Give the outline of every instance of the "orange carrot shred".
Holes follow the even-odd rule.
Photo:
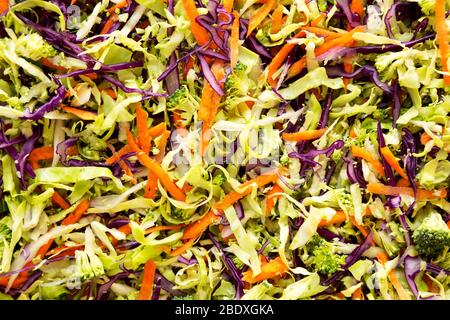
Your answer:
[[[197,238],[194,238],[190,239],[181,246],[174,250],[170,253],[173,256],[178,256],[182,254],[188,250],[190,248],[191,248],[194,243],[196,239]]]
[[[331,39],[320,46],[315,50],[315,55],[319,56],[336,47],[349,47],[353,46],[355,42],[352,35],[356,32],[360,32],[364,31],[364,26],[358,26],[352,30],[343,34],[337,38]],[[303,57],[291,66],[288,72],[288,78],[293,77],[301,73],[301,72],[306,66],[306,59],[307,58]]]
[[[83,120],[89,121],[93,121],[96,120],[97,116],[97,114],[93,112],[77,108],[61,105],[61,109],[65,111],[74,115]]]
[[[448,33],[446,21],[446,0],[435,0],[435,12],[436,34],[437,40],[439,47],[441,56],[442,72],[449,72],[448,66],[447,64],[449,51]],[[450,75],[444,75],[444,82],[446,86],[450,86]]]
[[[238,201],[247,195],[251,193],[252,188],[248,187],[255,185],[258,187],[262,187],[268,184],[275,182],[278,178],[278,176],[276,172],[272,173],[269,173],[261,175],[242,184],[239,189],[244,189],[241,191],[233,191],[226,195],[221,201],[214,204],[213,208],[217,210],[224,210]]]
[[[230,13],[233,11],[234,1],[235,0],[224,0],[224,1],[223,5],[225,10]]]
[[[326,14],[325,13],[321,13],[320,15],[313,20],[311,22],[311,24],[310,22],[311,27],[315,27],[321,23],[326,17]]]
[[[275,4],[276,0],[267,0],[261,7],[257,9],[257,10],[250,18],[249,24],[248,26],[247,37],[255,30],[268,15],[272,9]]]
[[[136,119],[137,133],[138,131],[137,138],[137,143],[140,148],[147,154],[150,152],[151,146],[151,137],[150,132],[147,125],[148,114],[143,109],[140,104],[139,104],[136,109]]]
[[[367,191],[375,194],[392,196],[405,195],[414,196],[414,192],[413,188],[409,187],[399,187],[389,186],[379,183],[369,183],[367,186]],[[447,190],[444,188],[432,191],[428,190],[420,189],[417,190],[417,200],[425,200],[445,198],[447,195]]]
[[[65,210],[69,208],[70,208],[70,204],[56,191],[55,191],[52,196],[51,200],[53,204],[58,205],[61,209]]]
[[[112,14],[113,13],[118,9],[121,9],[127,7],[129,4],[129,0],[122,0],[107,10],[108,12]]]
[[[385,176],[384,168],[382,164],[375,158],[373,154],[366,150],[360,147],[353,145],[351,149],[351,153],[356,157],[364,159],[372,165],[373,165],[375,170],[383,177]]]
[[[280,257],[274,259],[261,265],[261,271],[258,275],[254,276],[252,271],[250,270],[243,273],[242,280],[251,284],[274,278],[278,276],[281,276],[289,270],[289,269],[283,262]]]
[[[181,201],[185,201],[186,196],[181,190],[171,179],[168,175],[155,160],[152,159],[140,149],[135,142],[133,137],[131,133],[127,127],[127,135],[128,143],[133,151],[137,152],[137,156],[142,165],[143,165],[156,174],[161,182],[165,187],[170,194],[177,200]]]
[[[342,223],[347,221],[347,215],[342,211],[336,211],[335,215],[329,220],[324,220],[326,219],[321,220],[319,224],[319,227],[321,227],[338,224]]]
[[[400,165],[398,161],[387,146],[386,147],[380,148],[381,153],[384,158],[393,169],[399,173],[402,178],[407,179],[408,179],[408,176]]]
[[[200,219],[189,225],[185,230],[182,237],[183,240],[196,238],[200,235],[213,223],[214,223],[220,219],[220,216],[216,215],[211,211],[210,210],[207,214]]]
[[[283,192],[283,190],[278,184],[274,184],[274,185],[271,190],[267,193],[266,200],[266,205],[265,212],[267,217],[275,205],[276,200],[281,196],[279,195],[274,196],[274,194],[281,193]]]
[[[240,18],[237,12],[233,11],[234,20],[232,24],[230,42],[230,65],[231,69],[234,69],[237,63],[239,48],[239,32]]]
[[[139,293],[138,300],[150,300],[152,296],[154,280],[155,278],[156,268],[157,270],[156,265],[153,261],[149,259],[146,263],[144,267],[143,278],[140,291]]]
[[[191,31],[198,44],[202,45],[206,44],[209,40],[209,35],[207,31],[196,21],[196,19],[199,15],[196,5],[194,0],[182,0],[182,4],[185,10],[190,22],[191,26]]]
[[[282,28],[283,24],[283,12],[284,6],[280,4],[279,4],[272,14],[272,20],[271,33],[276,34],[274,33],[278,33]]]
[[[326,132],[327,128],[323,128],[323,129],[304,131],[302,131],[294,133],[283,133],[282,136],[284,140],[289,141],[294,141],[298,142],[301,141],[314,140],[320,137]]]
[[[73,212],[68,215],[61,223],[63,225],[70,225],[78,222],[89,207],[89,200],[85,199],[84,198],[78,205]]]
[[[103,27],[100,33],[101,34],[107,34],[110,30],[113,27],[114,23],[118,21],[118,16],[114,13],[113,12],[106,22]]]
[[[42,58],[40,61],[42,65],[47,67],[53,69],[61,71],[65,71],[66,69],[65,67],[57,65],[51,60],[48,58]]]
[[[273,79],[273,74],[280,68],[287,58],[290,52],[295,48],[296,44],[290,43],[286,43],[275,56],[270,63],[267,68],[268,71],[267,76],[267,80],[269,84],[273,87],[275,87],[276,83],[276,79]],[[301,31],[295,35],[294,38],[298,38],[305,37],[306,33],[303,31]]]

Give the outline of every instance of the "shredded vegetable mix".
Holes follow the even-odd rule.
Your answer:
[[[450,300],[450,70],[450,2],[443,0],[282,0],[112,0],[90,1],[50,0],[0,1],[0,299],[43,300],[232,300],[236,299],[395,300]]]

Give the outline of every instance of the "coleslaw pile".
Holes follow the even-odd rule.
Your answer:
[[[371,300],[448,299],[450,267],[450,205],[448,193],[450,177],[450,84],[449,57],[450,4],[444,0],[115,0],[90,1],[70,0],[0,0],[0,299],[110,299],[114,300],[227,299],[364,299]]]

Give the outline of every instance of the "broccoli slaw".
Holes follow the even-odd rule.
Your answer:
[[[450,83],[449,58],[450,2],[443,0],[108,0],[97,1],[65,0],[0,0],[0,299],[137,300],[217,300],[306,299],[329,300],[445,300],[450,298],[450,198]]]

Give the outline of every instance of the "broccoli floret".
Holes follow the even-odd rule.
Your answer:
[[[191,209],[183,209],[172,206],[171,207],[171,216],[176,219],[183,221],[188,219],[194,215],[195,214],[195,210]]]
[[[233,70],[226,80],[225,85],[225,89],[228,96],[237,96],[235,95],[241,96],[246,95],[248,91],[248,81],[245,73],[246,69],[246,66],[239,62]]]
[[[180,88],[176,90],[173,94],[168,97],[166,103],[168,109],[177,109],[184,101],[189,93],[187,86],[180,86]]]
[[[346,256],[337,254],[334,251],[333,244],[325,240],[316,234],[306,245],[306,250],[310,256],[307,262],[309,264],[313,267],[315,271],[326,276],[330,276],[337,271],[345,262]]]
[[[186,85],[182,85],[180,88],[175,91],[172,95],[167,98],[166,102],[167,110],[170,111],[175,111],[179,114],[182,119],[183,123],[180,123],[185,126],[189,123],[199,107],[199,103],[196,97],[193,95],[191,93]]]
[[[438,212],[429,210],[427,214],[423,219],[421,223],[414,231],[412,236],[417,252],[422,256],[429,259],[433,259],[439,256],[443,252],[446,247],[450,246],[450,231],[447,226],[442,217]]]
[[[235,256],[231,256],[231,259],[235,265],[238,269],[242,269],[245,265],[240,259]]]
[[[2,218],[0,221],[0,262],[2,259],[5,246],[8,246],[12,236],[12,231],[9,226],[11,223],[11,218],[7,216],[7,217]]]
[[[2,243],[4,241],[2,240],[11,241],[11,230],[9,227],[10,221],[11,223],[11,218],[8,217],[4,217],[4,218],[0,220],[0,247]]]
[[[226,108],[232,108],[243,102],[248,101],[248,94],[250,90],[254,87],[254,83],[248,76],[246,72],[247,67],[241,63],[238,63],[237,65],[230,74],[227,78],[224,85],[226,94],[225,105]]]
[[[227,181],[225,174],[220,170],[219,170],[217,174],[214,176],[212,181],[214,185],[216,185],[220,186]]]
[[[288,155],[287,154],[283,154],[280,160],[280,164],[283,166],[288,166],[290,162],[290,159]]]

